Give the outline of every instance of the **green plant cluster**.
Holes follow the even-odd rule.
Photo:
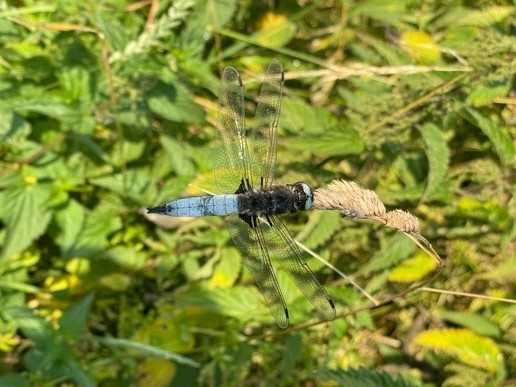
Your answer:
[[[279,1],[195,0],[131,1],[126,0],[0,1],[0,386],[128,385],[181,386],[351,385],[356,386],[508,386],[516,381],[516,177],[515,7],[512,1],[349,1]],[[351,180],[376,192],[387,207],[407,210],[419,218],[421,231],[444,260],[444,271],[432,284],[399,298],[393,297],[429,274],[436,266],[408,237],[371,222],[346,220],[330,210],[283,218],[299,242],[335,266],[338,272],[309,257],[308,263],[334,300],[339,316],[332,322],[318,321],[309,304],[280,269],[277,274],[291,314],[291,327],[279,331],[242,262],[221,218],[160,219],[146,215],[144,209],[180,196],[214,190],[209,152],[215,136],[219,80],[222,67],[232,64],[243,76],[251,113],[264,68],[271,58],[280,59],[287,73],[280,123],[276,182],[306,181],[318,188],[335,179]],[[395,299],[376,309],[372,300]]]

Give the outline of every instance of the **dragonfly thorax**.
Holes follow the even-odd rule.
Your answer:
[[[300,182],[292,185],[275,185],[267,189],[251,190],[239,194],[238,201],[238,207],[239,213],[251,216],[278,215],[289,213],[294,213],[300,210],[307,210],[311,207],[313,199],[312,188],[305,183]]]

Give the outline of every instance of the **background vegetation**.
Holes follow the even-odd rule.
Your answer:
[[[168,1],[53,1],[0,1],[0,350],[0,386],[104,385],[192,386],[196,385],[434,385],[459,386],[514,385],[516,378],[516,257],[515,108],[514,74],[516,68],[515,7],[512,1],[282,1],[190,0]],[[222,219],[148,219],[141,209],[184,194],[212,188],[208,150],[214,135],[219,74],[224,65],[233,65],[242,73],[250,102],[256,95],[264,67],[273,56],[281,61],[288,73],[280,127],[277,181],[289,182],[303,179],[317,187],[342,178],[376,191],[387,207],[408,210],[420,219],[422,233],[445,260],[444,271],[433,283],[379,308],[341,276],[311,258],[309,263],[336,303],[339,316],[334,322],[319,322],[283,272],[278,273],[293,318],[289,330],[278,330],[233,246]],[[393,296],[426,276],[433,269],[432,261],[405,236],[370,222],[341,219],[338,213],[315,211],[285,220],[299,241],[351,277],[378,301]]]

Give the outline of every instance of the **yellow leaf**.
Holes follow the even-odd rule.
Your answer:
[[[428,65],[433,64],[439,61],[441,56],[439,47],[435,43],[430,35],[420,31],[409,31],[402,34],[400,38],[400,46],[403,47],[414,60],[419,63]]]
[[[434,259],[430,257],[424,252],[419,252],[413,257],[405,260],[399,265],[393,269],[389,276],[389,281],[400,282],[412,282],[420,280],[423,278],[435,269],[437,264]]]
[[[414,340],[415,343],[429,349],[443,352],[451,356],[457,357],[462,362],[475,367],[481,368],[495,374],[498,368],[498,363],[501,355],[500,350],[494,341],[489,338],[478,335],[471,331],[466,329],[434,329],[420,333]]]
[[[176,373],[176,367],[171,361],[158,358],[149,358],[140,363],[137,370],[136,386],[146,386],[163,387],[170,386],[173,379]]]
[[[258,30],[254,37],[259,44],[269,47],[281,47],[288,43],[295,35],[296,27],[294,23],[287,19],[285,15],[271,12],[267,12],[264,16],[257,24]]]
[[[224,256],[220,260],[216,267],[208,285],[210,289],[219,288],[228,288],[232,286],[235,282],[240,272],[241,268],[241,262],[240,257],[237,251],[233,248],[229,248],[225,250]]]

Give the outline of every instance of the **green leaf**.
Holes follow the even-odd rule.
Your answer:
[[[212,277],[210,278],[209,285],[212,288],[227,288],[232,286],[235,282],[240,274],[241,268],[241,261],[240,256],[237,250],[233,248],[228,248],[224,250],[223,254],[218,263],[215,267]]]
[[[191,159],[190,154],[188,147],[176,140],[171,137],[167,136],[161,136],[160,141],[165,151],[171,165],[173,165],[175,172],[180,176],[193,176],[195,170],[195,166]]]
[[[476,107],[486,106],[491,104],[498,98],[504,97],[509,93],[511,86],[511,81],[506,81],[495,85],[487,85],[481,84],[475,87],[473,91],[470,93],[466,99],[466,104]]]
[[[117,348],[122,348],[128,350],[133,350],[150,356],[154,356],[174,361],[178,363],[194,367],[200,367],[199,363],[192,360],[179,354],[164,350],[154,346],[125,339],[106,337],[93,337],[99,342],[107,346]]]
[[[500,350],[494,341],[488,338],[480,336],[469,330],[463,329],[433,329],[421,333],[414,339],[414,343],[421,345],[425,348],[443,352],[451,356],[456,357],[461,361],[472,366],[481,368],[494,374],[498,368],[498,364],[501,355]]]
[[[492,321],[490,319],[480,315],[473,313],[460,312],[444,311],[441,315],[443,319],[452,323],[469,329],[477,334],[485,336],[489,336],[499,338],[501,334],[501,329]]]
[[[340,213],[337,211],[315,211],[310,214],[308,223],[306,224],[301,233],[296,236],[296,239],[308,247],[314,249],[326,243],[339,228],[341,219]]]
[[[168,120],[176,122],[199,123],[204,119],[204,111],[195,103],[189,90],[181,83],[177,81],[174,85],[161,82],[157,83],[147,97],[148,104],[152,112]]]
[[[269,17],[276,19],[267,27],[257,32],[253,37],[259,45],[264,45],[268,47],[283,47],[294,37],[297,29],[296,24],[287,19],[285,16],[276,14]]]
[[[439,128],[432,124],[426,124],[421,131],[422,136],[425,143],[425,149],[429,164],[428,180],[422,200],[427,200],[431,199],[433,195],[445,181],[450,159],[450,153],[443,134]]]
[[[18,373],[6,373],[2,375],[0,375],[0,385],[4,386],[17,387],[30,387],[31,385],[28,376]]]
[[[281,358],[281,362],[279,366],[282,378],[286,379],[294,372],[294,368],[300,359],[302,354],[303,344],[300,334],[295,333],[287,336],[285,346],[283,351],[283,355]]]
[[[130,39],[126,32],[126,28],[114,17],[105,17],[101,13],[100,8],[97,8],[96,17],[96,21],[100,30],[104,33],[107,40],[110,45],[114,51],[123,51],[127,44],[129,43]]]
[[[422,279],[436,268],[437,264],[434,259],[430,257],[422,251],[417,253],[414,257],[404,260],[400,265],[393,269],[389,276],[389,280],[397,282],[414,282]]]
[[[19,115],[13,112],[6,112],[0,111],[0,142],[3,146],[8,145],[15,146],[23,140],[30,134],[31,128],[29,122]]]
[[[26,248],[37,238],[44,233],[51,219],[51,212],[45,207],[45,201],[49,198],[51,191],[49,184],[42,184],[31,174],[30,170],[26,170],[23,177],[20,173],[17,177],[17,184],[0,193],[0,202],[6,204],[0,211],[0,217],[4,220],[6,227],[6,232],[2,244],[2,250],[0,254],[0,262],[9,258],[13,255],[20,252]]]
[[[321,108],[314,108],[302,101],[294,98],[283,98],[280,120],[281,126],[293,133],[303,133],[307,135],[314,134],[322,134],[328,131],[329,127],[335,128],[338,124],[334,114],[327,109]]]
[[[352,7],[349,13],[349,17],[356,18],[364,16],[366,17],[375,19],[383,22],[397,24],[405,13],[406,6],[404,2],[393,0],[389,0],[385,1],[381,0],[365,0],[367,1],[358,2],[356,6]]]
[[[259,295],[256,290],[250,288],[236,287],[223,289],[221,288],[195,292],[187,295],[181,300],[181,304],[185,306],[196,306],[204,310],[223,315],[233,317],[244,322],[257,317],[261,317],[267,320],[272,320],[268,309]]]
[[[416,250],[416,245],[406,236],[400,233],[396,233],[385,238],[382,242],[382,247],[380,251],[376,253],[373,257],[363,268],[358,271],[361,273],[368,273],[380,271],[390,267],[406,258]]]
[[[60,247],[62,255],[66,255],[66,251],[72,247],[81,231],[84,226],[85,220],[86,222],[87,210],[82,205],[74,200],[72,199],[67,202],[67,204],[55,212],[54,218],[57,226],[56,230],[52,232],[56,241]]]
[[[393,377],[390,373],[373,370],[368,370],[361,367],[357,369],[350,368],[345,370],[339,368],[333,371],[326,370],[320,374],[321,379],[328,382],[333,382],[340,386],[379,387],[377,386],[386,387],[414,387],[416,386],[400,377]]]
[[[507,17],[514,14],[515,12],[514,6],[502,6],[495,5],[479,10],[471,10],[463,11],[460,17],[454,20],[459,25],[468,25],[488,27],[489,26],[497,23],[503,20]]]
[[[514,162],[515,154],[515,146],[508,132],[499,127],[494,121],[486,118],[472,108],[466,108],[466,109],[474,119],[476,124],[484,133],[489,139],[502,164],[507,166]]]
[[[71,339],[75,339],[83,335],[86,331],[87,325],[86,326],[87,320],[94,297],[93,293],[90,293],[82,300],[72,305],[62,316],[60,320],[60,332]]]
[[[343,127],[338,131],[330,131],[328,134],[316,136],[307,136],[292,138],[288,140],[288,146],[290,150],[297,150],[310,151],[317,154],[323,154],[328,157],[331,156],[339,156],[353,154],[360,154],[364,148],[364,144],[357,132],[350,128]]]

